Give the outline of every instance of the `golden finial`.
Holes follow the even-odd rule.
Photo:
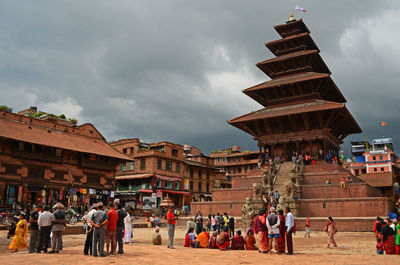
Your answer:
[[[290,13],[289,23],[290,22],[295,20],[293,14],[294,13]]]

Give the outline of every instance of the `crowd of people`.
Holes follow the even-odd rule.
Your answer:
[[[185,240],[184,247],[199,248],[207,248],[225,250],[257,250],[261,253],[272,253],[274,247],[277,254],[286,253],[293,254],[292,234],[296,232],[294,217],[289,207],[285,207],[285,213],[280,209],[277,213],[274,207],[271,207],[267,210],[262,210],[253,220],[251,227],[247,227],[244,238],[240,229],[235,232],[234,217],[229,214],[208,215],[205,227],[201,212],[197,213],[195,217],[195,222],[191,221],[187,222],[188,230],[185,236]],[[259,248],[256,247],[257,237],[259,242]]]
[[[109,255],[124,254],[124,244],[129,244],[132,237],[132,226],[134,218],[132,214],[132,209],[125,210],[119,202],[116,200],[109,203],[107,209],[102,202],[93,204],[87,213],[82,217],[83,227],[86,236],[83,253],[87,255],[99,256],[103,257]],[[62,237],[64,229],[67,225],[66,220],[66,214],[64,210],[64,205],[58,202],[54,205],[52,209],[48,206],[36,205],[28,218],[24,212],[20,212],[18,223],[10,229],[9,234],[13,239],[8,248],[13,251],[18,251],[19,249],[28,248],[30,253],[42,253],[59,253],[62,249]],[[30,231],[30,243],[27,242],[28,230]],[[106,245],[106,251],[103,250]],[[48,251],[49,247],[52,250]]]
[[[235,230],[235,218],[229,213],[204,216],[200,211],[195,215],[194,219],[187,222],[188,231],[185,235],[184,247],[195,248],[205,248],[225,250],[257,250],[261,253],[271,253],[275,250],[277,254],[293,254],[292,234],[296,234],[296,223],[289,207],[277,211],[273,206],[259,212],[243,235],[241,230]],[[103,257],[109,255],[124,254],[124,245],[130,243],[132,236],[132,225],[134,219],[132,209],[124,209],[117,199],[106,207],[100,202],[92,205],[82,219],[86,236],[83,253],[87,255],[99,256]],[[35,206],[28,219],[24,212],[20,212],[19,220],[9,233],[12,233],[12,240],[8,248],[14,252],[27,247],[30,253],[59,253],[63,247],[62,235],[66,225],[65,213],[63,204],[57,203],[52,207],[39,205]],[[378,254],[395,254],[400,255],[400,223],[397,223],[397,218],[378,218],[374,223],[374,231],[377,241],[376,248]],[[174,240],[176,221],[179,216],[172,205],[166,213],[168,241],[168,248],[174,249]],[[336,222],[330,216],[323,230],[327,232],[328,238],[327,247],[338,247],[334,237],[337,232]],[[155,225],[156,229],[152,237],[152,245],[163,245],[159,227]],[[311,231],[310,219],[307,217],[304,237],[310,237]],[[28,229],[30,233],[30,241],[27,243]]]
[[[397,218],[391,218],[391,222],[389,218],[383,218],[377,217],[377,219],[374,223],[374,228],[373,228],[377,242],[376,247],[378,254],[384,254],[391,255],[395,254],[400,255],[400,223],[397,223]]]

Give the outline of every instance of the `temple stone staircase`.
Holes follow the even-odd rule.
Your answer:
[[[285,188],[284,184],[286,181],[290,181],[290,172],[294,167],[294,166],[293,162],[283,162],[281,165],[276,177],[275,181],[273,185],[273,189],[274,193],[277,189],[278,191],[280,196],[284,195],[285,193]]]

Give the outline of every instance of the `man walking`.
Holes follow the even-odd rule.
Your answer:
[[[286,225],[287,229],[286,236],[288,256],[293,254],[293,252],[292,233],[295,233],[294,228],[294,217],[290,210],[290,206],[286,206],[285,210],[286,216]]]
[[[30,214],[30,218],[31,217],[29,221],[30,223],[30,236],[29,253],[32,253],[36,251],[38,247],[39,241],[39,230],[38,225],[39,211],[43,210],[41,205],[39,205],[35,207],[33,212]]]
[[[52,220],[52,234],[53,232],[52,241],[52,251],[48,252],[50,253],[58,253],[62,246],[62,235],[64,228],[66,224],[65,217],[65,213],[63,210],[64,206],[60,203],[57,203],[54,207],[55,212],[53,213]]]
[[[91,222],[92,215],[97,211],[97,204],[93,204],[93,205],[90,209],[90,210],[81,220],[87,224],[86,233],[86,237],[84,249],[84,255],[92,255],[92,248],[93,230],[93,226]]]
[[[107,251],[106,254],[109,255],[109,254],[116,255],[116,232],[117,228],[118,214],[115,210],[114,208],[113,201],[108,204],[109,211],[107,213],[107,219],[108,221],[106,235],[106,247]],[[110,243],[111,245],[111,251],[109,251],[110,249]]]
[[[280,236],[280,233],[279,228],[280,222],[279,218],[275,213],[275,209],[274,207],[270,207],[270,214],[267,218],[268,235],[269,241],[269,253],[272,253],[272,244],[274,240],[275,249],[278,254],[279,247],[278,249],[278,240]]]
[[[103,209],[104,207],[102,202],[99,202],[97,205],[98,210],[92,215],[91,220],[92,225],[94,230],[93,231],[93,235],[92,250],[93,256],[97,257],[98,256],[97,251],[97,245],[99,244],[98,248],[100,257],[104,257],[105,255],[104,250],[104,246],[105,234],[106,230],[105,226],[107,223],[107,215],[105,211]]]
[[[231,238],[234,236],[235,236],[234,230],[235,226],[235,220],[233,216],[232,217],[231,213],[229,213],[229,218],[228,222],[229,230],[229,234]]]
[[[43,209],[44,209],[43,213],[41,213],[38,219],[38,225],[40,229],[39,238],[39,244],[37,249],[37,253],[39,253],[43,250],[46,254],[47,253],[47,249],[49,245],[51,229],[52,221],[52,217],[53,215],[49,212],[49,208],[46,204]]]
[[[175,228],[176,220],[178,218],[175,218],[174,213],[174,206],[171,206],[166,216],[167,218],[167,222],[168,240],[168,248],[173,249],[175,249],[173,244]]]
[[[124,220],[127,215],[127,214],[122,208],[122,206],[119,202],[116,206],[118,216],[117,225],[116,239],[118,246],[118,254],[124,254],[123,245],[124,224]]]

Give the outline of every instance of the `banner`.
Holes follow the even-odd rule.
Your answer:
[[[152,206],[152,197],[148,196],[143,196],[143,200],[142,209],[145,210],[151,210]]]
[[[184,182],[184,188],[185,190],[189,190],[189,186],[190,180],[189,179],[185,179]]]

